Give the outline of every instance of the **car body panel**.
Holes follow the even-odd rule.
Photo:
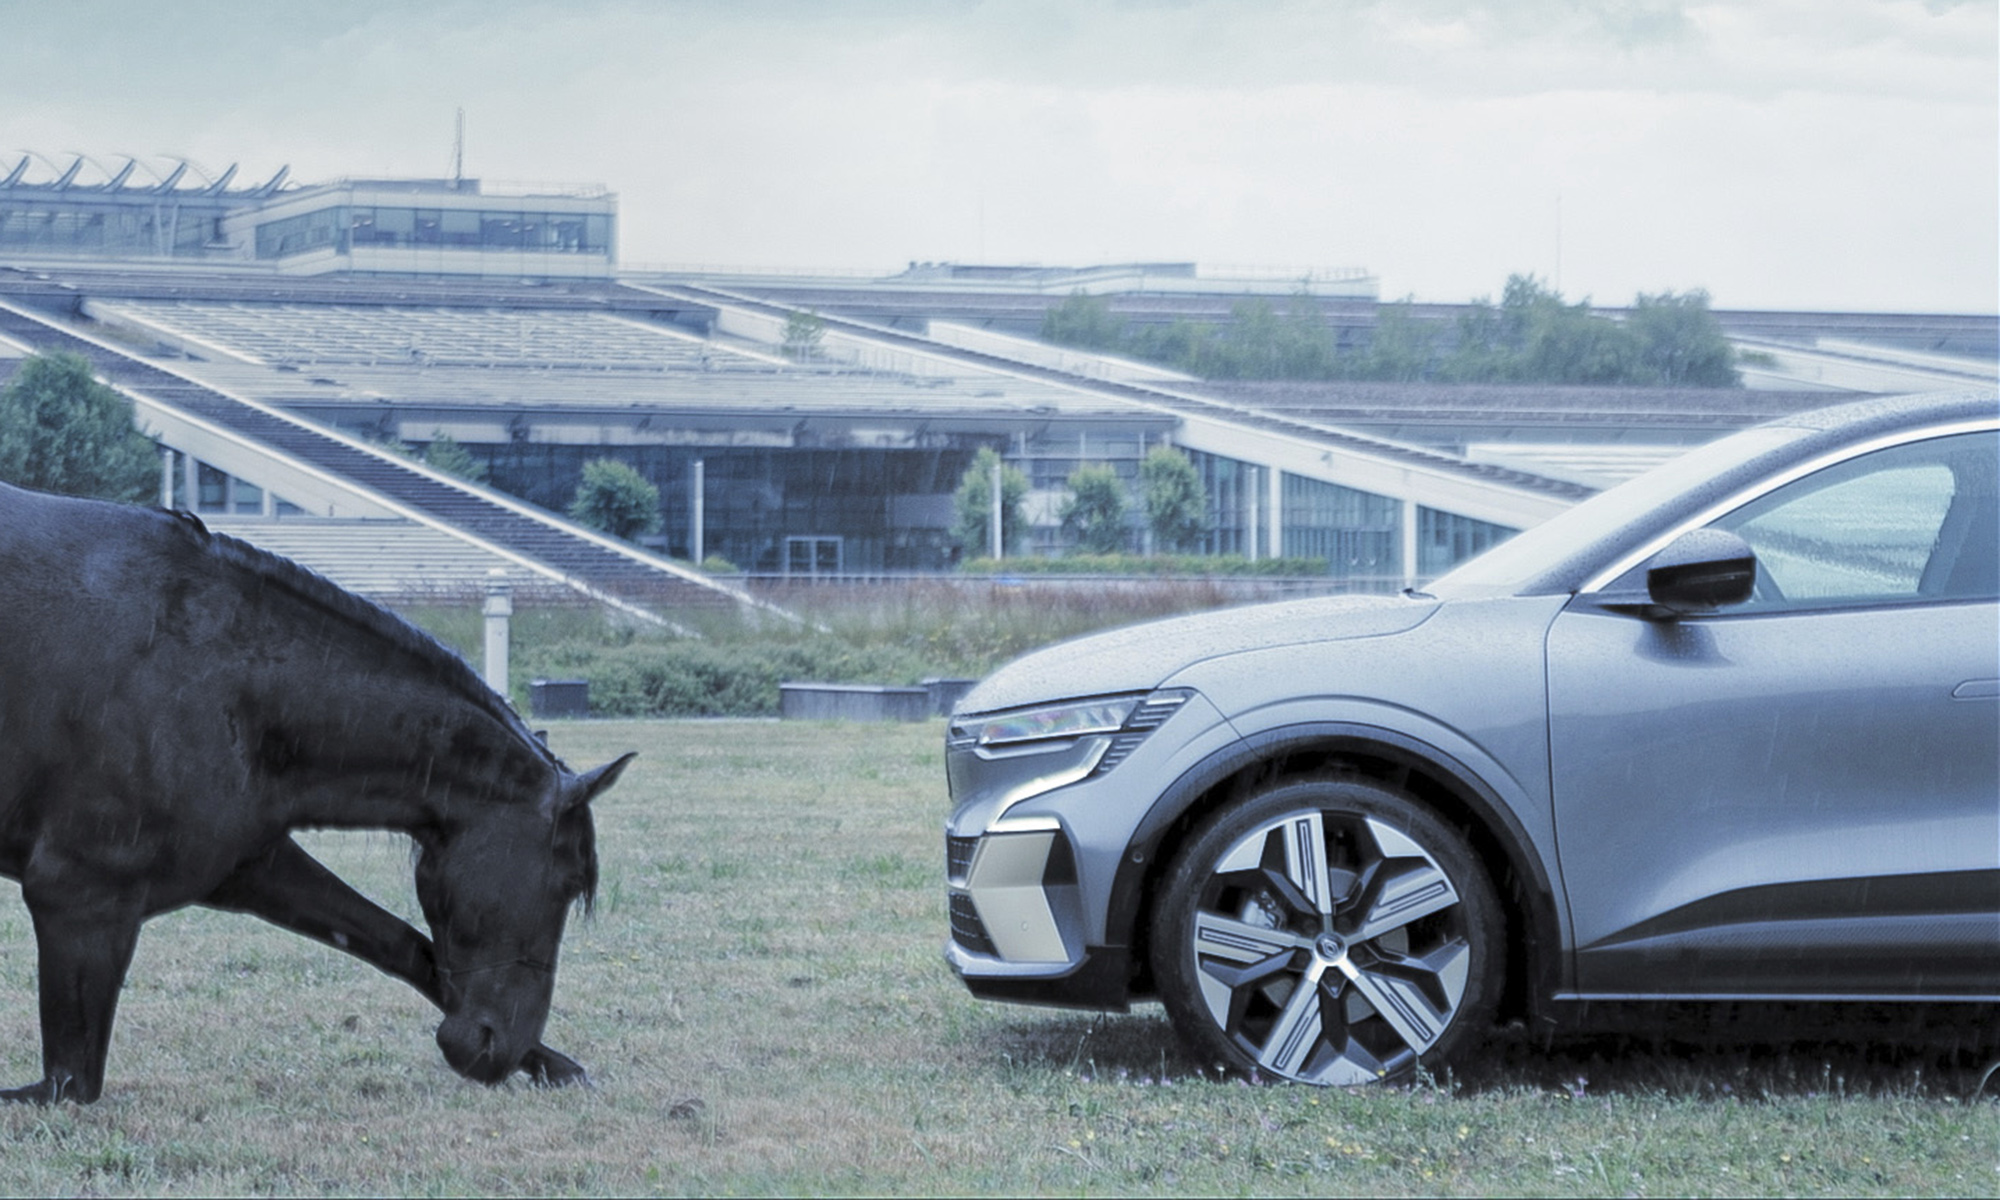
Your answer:
[[[1735,925],[1837,918],[1881,925],[1878,936],[1852,929],[1847,945],[1852,983],[1870,993],[2000,991],[2000,705],[1952,698],[1955,687],[1993,665],[1968,659],[1996,636],[1993,604],[1968,603],[1899,609],[1779,614],[1653,622],[1577,608],[1556,620],[1549,637],[1551,756],[1568,899],[1577,945],[1579,990],[1802,993],[1829,987],[1829,964],[1818,955],[1777,953],[1785,938],[1775,928],[1747,941]],[[1990,874],[1989,921],[1914,939],[1898,925],[1928,875],[1963,876]]]
[[[1198,816],[1228,803],[1277,764],[1369,760],[1385,771],[1417,770],[1446,792],[1488,856],[1487,869],[1525,904],[1531,1010],[1549,999],[1710,997],[2000,1000],[2000,616],[1992,598],[1674,615],[1644,603],[1646,558],[1657,548],[1780,482],[1878,445],[2000,424],[1991,393],[1853,403],[1750,430],[1561,517],[1437,584],[1434,596],[1352,597],[1255,606],[1143,625],[1049,647],[1001,669],[967,695],[954,722],[1061,701],[1172,690],[1187,702],[1114,768],[1089,737],[1017,751],[947,750],[955,805],[946,832],[959,842],[1048,829],[1069,857],[1049,871],[1047,894],[1076,908],[1062,963],[1014,964],[952,944],[946,957],[977,994],[1034,1002],[1123,1008],[1146,975],[1139,948],[1152,885]]]
[[[1201,660],[1255,650],[1392,634],[1422,623],[1436,609],[1434,604],[1398,596],[1344,595],[1253,605],[1142,624],[1058,643],[1017,659],[980,681],[956,706],[960,713],[986,713],[1077,696],[1143,692],[1159,686],[1169,675]]]

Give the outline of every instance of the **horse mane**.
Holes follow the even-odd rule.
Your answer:
[[[275,588],[383,642],[427,666],[438,681],[518,735],[549,763],[567,771],[560,759],[526,729],[519,716],[463,657],[402,617],[373,602],[353,594],[318,573],[294,561],[227,534],[211,530],[194,513],[156,510],[175,521],[209,556],[226,567],[252,575],[265,588]]]
[[[567,777],[569,768],[523,722],[508,702],[462,657],[428,633],[388,609],[356,595],[297,562],[209,528],[192,512],[156,510],[174,522],[202,551],[226,567],[249,574],[262,586],[281,590],[304,603],[388,644],[391,648],[415,658],[432,671],[434,677],[461,698],[479,708],[530,746],[541,758]],[[593,823],[585,813],[585,834],[578,839],[583,862],[583,887],[577,899],[587,913],[593,909],[599,880],[599,862]],[[422,853],[421,843],[413,843],[413,853]]]

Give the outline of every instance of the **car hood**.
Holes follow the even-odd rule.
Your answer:
[[[1062,699],[1148,690],[1195,663],[1222,656],[1272,647],[1390,635],[1416,627],[1437,610],[1438,601],[1397,596],[1351,595],[1247,606],[1141,624],[1059,643],[1017,659],[982,680],[957,706],[957,712],[985,712]]]

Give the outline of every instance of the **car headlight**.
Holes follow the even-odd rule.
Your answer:
[[[1067,701],[1033,708],[992,714],[967,720],[952,731],[961,742],[982,747],[1005,747],[1037,742],[1073,739],[1094,734],[1112,733],[1122,729],[1134,711],[1146,698],[1142,695]]]
[[[947,769],[955,804],[980,795],[994,805],[989,823],[1019,802],[1108,771],[1128,757],[1194,694],[1186,689],[1165,689],[1149,693],[1093,697],[955,717],[946,730]]]

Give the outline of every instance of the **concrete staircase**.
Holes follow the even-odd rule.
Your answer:
[[[552,514],[475,485],[470,485],[327,431],[291,414],[233,397],[144,360],[136,353],[67,329],[61,316],[23,304],[0,283],[0,335],[44,352],[66,351],[82,355],[109,382],[261,444],[282,455],[382,498],[389,506],[465,533],[470,539],[531,562],[581,586],[662,614],[674,609],[719,607],[755,603],[747,596],[688,569],[604,537]]]

